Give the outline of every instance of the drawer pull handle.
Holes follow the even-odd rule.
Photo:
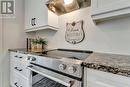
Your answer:
[[[24,57],[18,57],[17,55],[13,57],[20,58],[20,59]]]
[[[13,56],[17,58],[19,56],[15,55],[17,56]]]
[[[18,71],[22,71],[22,69],[20,69],[17,67],[14,68]]]
[[[19,57],[21,59],[24,57]]]

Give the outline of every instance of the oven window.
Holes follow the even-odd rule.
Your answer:
[[[32,87],[68,87],[61,84],[50,79],[42,76],[38,74],[35,73],[35,74],[32,79],[33,80],[33,84]]]

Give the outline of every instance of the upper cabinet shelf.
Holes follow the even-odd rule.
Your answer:
[[[40,30],[47,29],[58,30],[59,26],[58,28],[58,16],[53,13],[50,11],[48,9],[45,4],[45,1],[47,0],[25,0],[25,32],[37,31]]]
[[[101,21],[113,18],[122,16],[126,16],[130,14],[130,0],[92,0],[91,3],[92,7],[91,5],[91,15],[94,21],[98,22]]]

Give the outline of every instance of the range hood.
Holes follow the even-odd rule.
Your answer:
[[[55,13],[55,14],[60,15],[74,11],[82,8],[89,7],[91,4],[91,0],[47,0],[46,4],[49,10],[50,10]]]

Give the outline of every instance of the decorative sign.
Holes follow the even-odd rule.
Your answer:
[[[79,43],[83,41],[85,37],[85,34],[83,28],[83,21],[77,21],[79,22],[67,23],[66,26],[66,31],[65,38],[68,43],[75,44]]]

